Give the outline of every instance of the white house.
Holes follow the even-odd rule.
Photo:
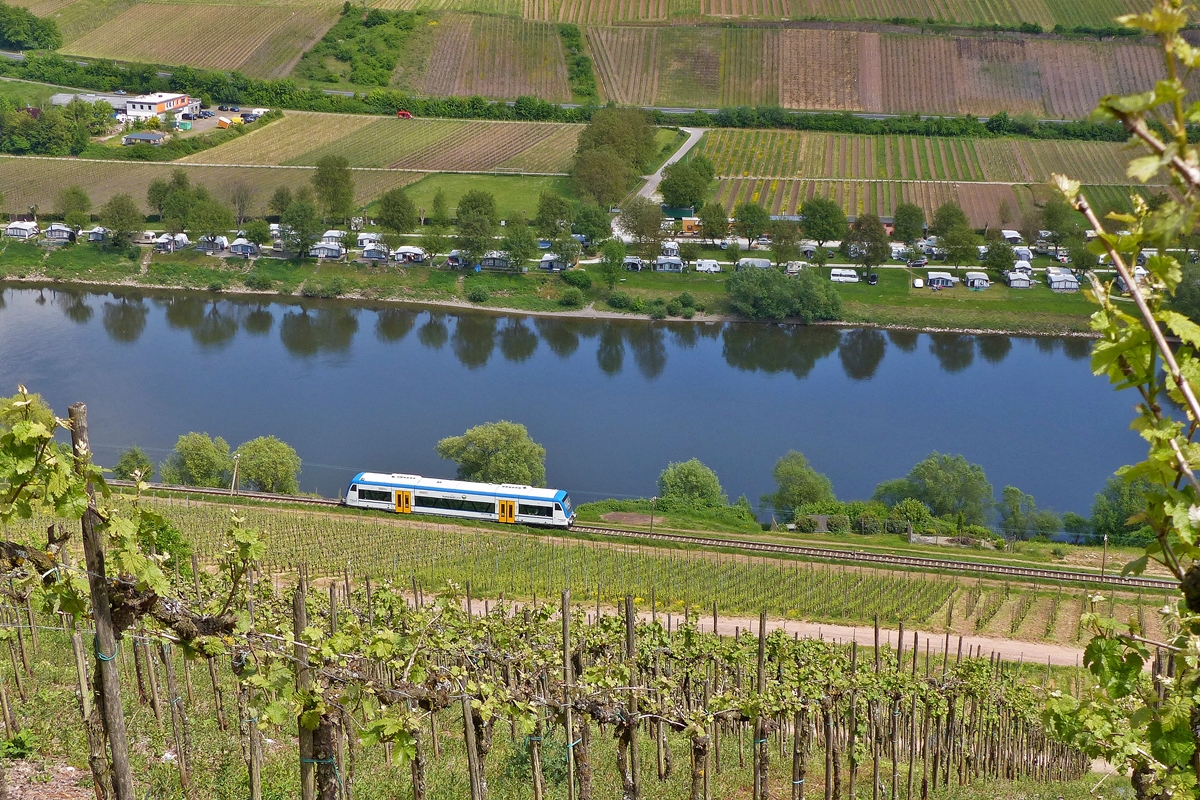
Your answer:
[[[372,242],[363,247],[362,254],[364,259],[379,261],[388,261],[390,254],[388,248],[380,242]]]
[[[383,239],[383,234],[376,232],[359,232],[357,235],[357,247],[360,249],[366,248],[368,245],[380,243]]]
[[[17,221],[8,223],[4,231],[5,237],[23,240],[36,239],[40,232],[38,224],[34,221]]]
[[[392,253],[394,261],[401,262],[422,263],[426,260],[427,254],[423,248],[409,245],[397,247]]]
[[[319,258],[340,258],[345,255],[345,249],[340,243],[327,241],[324,240],[313,245],[310,249],[308,255]]]
[[[165,120],[170,116],[187,112],[199,113],[201,104],[199,99],[193,99],[185,94],[158,92],[129,98],[126,103],[126,116],[135,119],[148,119],[152,117],[158,117]]]
[[[259,246],[247,240],[247,239],[239,237],[232,242],[230,246],[231,252],[236,255],[249,256],[256,256],[259,251]]]
[[[990,279],[986,273],[977,271],[967,271],[964,278],[964,282],[967,287],[973,289],[985,289],[990,287]]]
[[[107,237],[108,232],[106,228],[99,226],[97,226],[86,232],[87,240],[89,242],[103,242]]]
[[[1005,274],[1007,283],[1009,288],[1020,289],[1026,289],[1031,288],[1032,280],[1029,273],[1017,271],[1010,271]]]
[[[660,255],[657,259],[654,267],[655,271],[676,272],[683,272],[683,261],[677,256]]]
[[[74,234],[74,230],[65,224],[55,222],[50,224],[45,231],[45,238],[51,242],[60,243],[69,242]]]
[[[958,278],[947,272],[931,271],[927,275],[927,285],[933,288],[950,288],[958,283]]]
[[[336,230],[328,230],[322,235],[321,242],[341,245],[340,244],[344,241],[345,233],[344,231]]]

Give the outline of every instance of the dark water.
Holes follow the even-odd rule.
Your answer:
[[[1010,482],[1035,495],[1039,505],[1088,513],[1093,495],[1115,468],[1140,458],[1145,448],[1128,429],[1134,397],[1117,395],[1088,368],[1089,342],[1074,339],[936,335],[856,329],[535,318],[407,307],[365,308],[334,302],[272,302],[191,294],[104,294],[9,288],[0,293],[0,391],[9,395],[19,381],[43,395],[62,413],[73,400],[88,402],[94,447],[102,463],[112,463],[120,449],[135,443],[161,461],[180,433],[203,430],[232,444],[271,433],[294,445],[304,461],[301,488],[334,496],[356,470],[403,471],[450,477],[454,467],[434,454],[436,440],[489,420],[521,421],[546,448],[548,483],[569,490],[576,500],[653,495],[657,473],[670,461],[698,457],[717,471],[731,497],[744,493],[754,502],[772,487],[771,466],[787,449],[798,449],[831,478],[840,498],[866,498],[878,481],[900,476],[930,451],[960,453],[984,466],[997,491]]]

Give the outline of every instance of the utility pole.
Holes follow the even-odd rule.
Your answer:
[[[655,509],[656,509],[657,495],[652,498],[652,508],[651,513],[649,533],[653,535],[653,529]]]
[[[97,526],[101,521],[96,505],[92,483],[89,479],[86,484],[87,508],[81,519],[82,537],[96,632],[94,642],[96,661],[96,698],[109,742],[113,784],[117,800],[136,800],[128,751],[127,735],[121,700],[120,674],[116,660],[118,642],[113,622],[106,575],[103,535]],[[76,472],[84,477],[90,464],[90,452],[86,405],[80,402],[68,407]]]
[[[233,459],[233,469],[230,490],[230,495],[237,495],[240,454],[234,452]]]

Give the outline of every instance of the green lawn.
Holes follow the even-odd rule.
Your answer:
[[[658,170],[666,160],[679,149],[687,139],[687,135],[684,131],[665,128],[657,128],[655,134],[655,143],[659,151],[652,161],[646,174],[652,174]]]
[[[7,79],[0,79],[0,96],[18,106],[41,107],[43,103],[48,101],[51,95],[59,91],[59,87]]]
[[[439,173],[427,177],[405,188],[406,192],[416,206],[424,209],[426,215],[431,213],[434,196],[439,189],[444,192],[451,215],[461,196],[470,190],[479,190],[492,193],[495,197],[499,215],[506,219],[519,211],[530,219],[536,214],[538,198],[542,192],[551,192],[573,198],[574,192],[569,179],[562,177],[532,176],[497,176],[474,174],[457,174]]]

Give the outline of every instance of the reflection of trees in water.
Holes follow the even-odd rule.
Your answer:
[[[193,330],[204,317],[206,304],[201,298],[189,296],[174,296],[166,299],[164,317],[169,327],[178,330]]]
[[[918,346],[919,333],[914,331],[896,330],[888,330],[887,336],[892,345],[904,352],[914,352]]]
[[[1006,336],[995,336],[989,335],[977,337],[977,344],[980,355],[988,362],[994,364],[999,364],[1007,357],[1012,347],[1011,339]]]
[[[863,328],[850,330],[844,333],[838,349],[838,354],[846,375],[853,380],[866,380],[872,378],[886,351],[887,341],[883,333],[875,329]]]
[[[700,337],[699,324],[685,324],[683,325],[670,325],[669,329],[672,336],[672,340],[675,345],[681,348],[690,349],[695,347]]]
[[[456,325],[452,340],[452,346],[458,361],[469,369],[476,369],[485,366],[489,360],[495,346],[496,318],[488,315],[469,314],[456,317]]]
[[[958,372],[964,370],[972,364],[974,357],[974,339],[970,336],[959,334],[930,334],[930,351],[937,359],[942,369],[947,372]]]
[[[580,344],[580,337],[576,325],[563,320],[549,317],[537,317],[534,322],[538,332],[551,350],[561,358],[567,358],[575,353]]]
[[[624,342],[618,327],[610,323],[606,325],[600,333],[597,354],[597,364],[604,373],[611,376],[618,374],[623,367],[624,349]]]
[[[1049,337],[1034,337],[1033,341],[1036,348],[1042,353],[1049,355],[1054,353],[1062,346],[1062,340],[1057,338]]]
[[[839,329],[825,326],[738,324],[732,323],[725,326],[723,332],[723,356],[730,366],[743,370],[770,373],[789,372],[801,379],[807,376],[817,362],[833,353],[838,347],[841,337]]]
[[[537,349],[538,343],[538,337],[526,324],[524,319],[509,319],[507,323],[499,332],[500,349],[505,359],[514,363],[521,363],[529,359]]]
[[[118,297],[117,302],[104,302],[102,317],[102,324],[111,339],[118,342],[131,343],[136,341],[145,329],[149,309],[145,305],[140,298],[133,300]]]
[[[1064,353],[1070,360],[1081,360],[1088,359],[1091,354],[1094,342],[1091,338],[1077,337],[1068,337],[1063,340],[1062,345]]]
[[[250,335],[266,335],[272,329],[274,320],[272,312],[268,309],[260,306],[248,312],[243,319],[242,326]]]
[[[89,322],[94,314],[94,310],[85,300],[85,295],[81,293],[60,291],[56,294],[55,301],[66,317],[75,323],[82,324]],[[0,308],[2,308],[2,298],[0,298]]]
[[[430,317],[427,322],[418,329],[418,339],[423,346],[439,351],[446,343],[450,335],[444,320],[444,314],[434,312],[430,312]]]
[[[280,334],[281,340],[288,352],[297,356],[311,356],[321,352],[340,352],[349,349],[353,338],[358,329],[358,318],[352,309],[340,307],[321,308],[311,311],[302,306],[300,311],[290,311],[282,316]]]
[[[35,299],[35,303],[40,306],[44,306],[48,300],[45,296],[45,289],[39,289],[39,293],[37,298]]]
[[[664,326],[650,323],[632,325],[626,329],[626,335],[636,366],[648,381],[659,377],[665,368],[667,358]]]
[[[388,308],[380,310],[377,314],[375,329],[376,338],[381,342],[398,342],[404,339],[414,327],[418,313],[414,310],[401,308]]]
[[[239,326],[236,317],[225,311],[214,301],[204,314],[196,326],[192,328],[191,334],[195,343],[206,349],[216,349],[225,347],[230,343],[236,334]]]

